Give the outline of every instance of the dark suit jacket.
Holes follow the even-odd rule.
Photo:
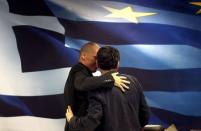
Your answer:
[[[117,88],[116,87],[112,88],[102,88],[95,91],[92,91],[89,96],[89,106],[87,115],[84,117],[79,117],[75,116],[71,119],[70,124],[70,128],[82,131],[138,131],[148,123],[149,117],[149,108],[146,103],[142,88],[140,84],[137,80],[136,78],[127,75],[127,76],[131,82],[130,87],[131,88],[124,93],[123,93]]]
[[[111,73],[107,73],[106,75],[97,77],[92,77],[92,72],[84,65],[80,63],[79,63],[74,66],[71,69],[69,73],[69,75],[65,85],[64,94],[65,106],[65,110],[66,110],[68,105],[70,105],[75,115],[79,117],[86,115],[86,111],[88,107],[88,91],[91,90],[101,87],[106,88],[112,88],[114,84],[114,80],[111,75]],[[65,131],[70,131],[69,127],[67,122],[66,121]]]

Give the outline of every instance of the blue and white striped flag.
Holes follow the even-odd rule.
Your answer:
[[[130,74],[136,76],[143,85],[145,95],[152,112],[149,124],[161,124],[166,128],[173,124],[180,130],[201,129],[201,33],[201,1],[185,0],[181,1],[177,0],[172,1],[148,0],[150,1],[139,0],[52,0],[0,0],[0,74],[0,130],[5,131],[23,131],[32,130],[51,131],[64,130],[65,114],[63,95],[64,85],[67,78],[70,67],[78,61],[78,52],[81,46],[88,41],[99,42],[102,46],[109,45],[118,48],[121,54],[120,72]]]

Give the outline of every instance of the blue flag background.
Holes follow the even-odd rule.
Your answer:
[[[63,95],[64,85],[71,66],[77,62],[78,58],[78,53],[81,46],[88,41],[99,42],[101,46],[110,45],[119,49],[121,55],[120,72],[130,74],[136,76],[143,85],[145,95],[152,112],[149,124],[160,124],[167,128],[174,123],[177,130],[182,130],[201,129],[201,49],[201,16],[200,18],[201,1],[178,0],[170,1],[151,0],[147,1],[143,0],[57,0],[0,0],[0,32],[1,36],[0,43],[0,117],[0,128],[2,131],[13,130],[19,131],[33,130],[49,131],[64,130],[65,114]],[[23,125],[29,125],[27,128]]]

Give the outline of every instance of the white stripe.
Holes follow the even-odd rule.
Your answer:
[[[10,14],[10,15],[7,17],[12,18],[11,21],[14,24],[19,26],[20,25],[29,25],[40,28],[49,30],[60,33],[60,34],[64,34],[65,30],[63,26],[59,23],[57,18],[56,17],[48,16],[26,16]]]
[[[187,45],[145,45],[147,44],[142,45],[138,44],[140,45],[122,46],[116,46],[120,51],[123,56],[122,57],[121,66],[126,67],[134,67],[144,69],[152,69],[156,70],[171,69],[180,69],[197,68],[201,68],[201,60],[200,62],[201,56],[201,49],[197,48]],[[135,55],[133,55],[133,52],[135,52]]]
[[[22,73],[20,59],[17,47],[15,36],[11,27],[17,25],[31,25],[37,27],[43,27],[50,30],[56,31],[60,33],[64,33],[64,29],[59,23],[57,19],[52,17],[41,17],[23,16],[11,14],[8,11],[8,6],[6,1],[0,1],[0,37],[1,35],[0,44],[0,94],[7,95],[31,96],[44,95],[59,94],[63,93],[64,85],[68,74],[69,68],[47,71],[36,72],[26,73]]]
[[[129,6],[132,7],[135,12],[140,12],[157,13],[154,15],[139,18],[139,23],[150,23],[163,24],[181,27],[197,30],[201,31],[201,25],[200,27],[201,20],[199,17],[181,13],[179,13],[171,11],[160,10],[152,8],[124,3],[120,2],[105,1],[79,0],[49,0],[52,2],[47,2],[50,8],[55,15],[62,18],[67,19],[78,21],[91,21],[112,22],[126,22],[124,23],[131,22],[121,18],[114,18],[104,17],[111,13],[102,7],[105,6],[117,9],[122,9]],[[58,5],[56,9],[54,5]],[[189,20],[194,20],[190,22],[189,21]]]
[[[65,119],[52,119],[36,117],[26,116],[22,116],[20,117],[0,117],[0,130],[3,131],[64,131]]]
[[[0,24],[3,21],[4,24],[9,25],[9,27],[19,25],[30,25],[32,26],[41,28],[46,29],[57,32],[63,34],[64,34],[65,31],[62,25],[61,25],[56,17],[48,16],[26,16],[14,14],[9,13],[8,6],[7,8],[8,4],[4,1],[0,1],[1,8],[0,9],[0,16],[1,20]],[[6,30],[2,30],[3,32]]]
[[[113,47],[115,47],[120,50],[121,57],[120,66],[123,67],[133,67],[143,69],[152,69],[156,70],[171,69],[178,69],[197,68],[201,68],[201,49],[188,45],[175,45],[177,44],[171,45],[162,45],[164,44],[159,45],[155,45],[139,44],[135,45],[135,44],[132,45],[124,43],[121,45],[113,45]],[[68,37],[66,39],[66,43],[69,47],[73,48],[78,49],[85,43],[87,42],[86,40],[76,39]]]
[[[27,73],[23,73],[15,71],[7,71],[10,69],[6,69],[4,70],[0,69],[1,73],[2,74],[4,74],[4,76],[1,75],[0,80],[0,94],[3,95],[8,95],[27,96],[37,96],[57,94],[62,94],[63,93],[65,84],[70,68],[64,68],[66,69],[61,69],[46,71],[35,72]]]

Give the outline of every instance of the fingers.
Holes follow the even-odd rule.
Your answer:
[[[115,84],[115,86],[119,88],[122,92],[125,92],[125,90],[122,85],[121,87],[121,84]]]
[[[123,76],[118,76],[119,78],[123,80],[123,79],[127,79],[127,77]]]
[[[68,106],[67,111],[69,113],[73,114],[71,107],[72,106]]]
[[[128,88],[130,87],[125,84],[130,84],[130,81],[121,79],[123,78],[127,78],[126,79],[128,78],[123,76],[121,78],[120,84],[123,88],[128,89],[130,89]]]
[[[130,84],[130,81],[126,80],[124,80],[128,78],[124,76],[118,76],[121,80],[123,83]]]
[[[69,105],[67,109],[69,111],[71,111],[71,107]]]
[[[69,113],[69,109],[67,107],[66,113],[66,117]]]
[[[115,76],[118,77],[120,79],[121,79],[122,82],[128,84],[130,84],[130,81],[128,81],[126,76]],[[117,73],[116,73],[114,74],[119,74]]]
[[[66,110],[66,112],[69,112],[69,105]]]
[[[69,105],[66,110],[66,115],[65,113],[67,121],[69,122],[72,117],[73,117],[73,113],[71,107]]]
[[[125,90],[120,84],[119,88],[120,88],[122,92],[125,92]]]
[[[125,92],[125,89],[130,89],[128,88],[130,87],[125,84],[130,84],[130,81],[126,79],[128,78],[124,76],[120,76],[116,75],[119,73],[117,72],[114,73],[112,73],[112,78],[113,76],[115,83],[114,81],[114,85],[118,87],[122,92]]]
[[[126,84],[130,84],[130,81],[124,80],[121,81]]]
[[[123,88],[129,89],[129,87],[125,84],[123,83],[121,84]]]

